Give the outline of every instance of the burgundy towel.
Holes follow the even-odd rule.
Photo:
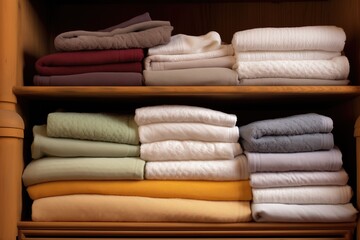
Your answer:
[[[142,61],[144,57],[143,49],[123,49],[119,50],[88,51],[79,52],[66,52],[50,54],[42,57],[38,59],[35,65],[36,69],[40,75],[67,75],[91,72],[142,72]]]

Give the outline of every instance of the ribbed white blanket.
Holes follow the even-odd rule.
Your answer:
[[[345,44],[346,36],[343,29],[335,26],[305,26],[301,27],[265,28],[257,28],[236,32],[233,36],[232,43],[236,51],[264,51],[268,50],[273,51],[310,50],[338,51],[339,52],[343,50]]]
[[[245,180],[249,178],[249,175],[246,156],[242,155],[238,155],[235,159],[230,160],[212,161],[177,161],[155,162],[147,162],[145,166],[145,179],[170,180],[195,180],[218,181],[222,181]]]
[[[221,44],[221,38],[219,34],[215,31],[211,31],[204,35],[198,36],[192,36],[183,34],[179,34],[171,36],[170,40],[167,44],[159,45],[148,49],[148,55],[170,55],[179,54],[198,53],[205,52],[218,49]]]
[[[183,122],[202,123],[228,127],[234,127],[237,120],[237,116],[233,114],[229,114],[219,111],[207,108],[199,107],[195,106],[177,105],[158,105],[156,106],[143,107],[135,109],[135,120],[138,125],[142,125],[154,123],[179,122]]]
[[[249,169],[250,172],[273,172],[296,171],[339,171],[342,166],[342,155],[339,149],[335,148],[328,151],[298,152],[300,153],[265,153],[245,152],[248,159]]]
[[[348,80],[336,80],[314,79],[308,79],[288,78],[257,78],[253,79],[243,79],[242,78],[238,85],[249,86],[290,86],[288,85],[295,86],[344,86],[349,84],[351,82]]]
[[[258,61],[281,60],[329,60],[342,54],[340,52],[322,51],[315,50],[313,51],[257,51],[239,52],[235,52],[236,62],[248,61]]]
[[[294,187],[272,188],[262,188],[264,189],[254,188],[252,190],[254,203],[274,203],[297,204],[342,204],[349,203],[352,196],[352,190],[350,186],[346,185],[347,186],[312,186]]]
[[[239,130],[237,126],[233,127],[226,127],[207,124],[199,123],[156,123],[152,124],[143,125],[139,126],[139,137],[141,143],[148,143],[161,141],[168,140],[193,140],[197,141],[218,142],[238,142],[239,134]]]
[[[233,68],[239,74],[239,79],[250,78],[299,78],[322,79],[347,79],[349,74],[350,66],[347,57],[343,56],[339,56],[329,60],[288,60],[266,61],[236,62]]]
[[[340,171],[336,171],[332,172],[328,171],[313,171],[305,172],[301,171],[285,172],[270,172],[252,173],[250,176],[250,183],[253,188],[265,188],[280,187],[301,186],[314,185],[312,186],[329,185],[346,185],[348,180],[348,176],[345,170],[341,169]]]
[[[169,140],[165,141],[150,143],[145,143],[140,146],[140,158],[147,161],[161,161],[184,160],[218,160],[234,159],[234,157],[242,153],[241,147],[239,143],[218,143],[212,142],[190,141],[181,141]]]
[[[257,222],[352,222],[356,220],[357,214],[358,212],[351,203],[346,204],[332,205],[304,205],[282,204],[258,204],[252,203],[251,207],[253,219]]]

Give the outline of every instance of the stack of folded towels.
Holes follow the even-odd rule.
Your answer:
[[[350,202],[352,195],[351,187],[347,185],[348,177],[342,166],[342,155],[339,149],[335,147],[332,133],[333,123],[331,118],[313,113],[308,113],[282,118],[259,121],[240,127],[240,139],[248,160],[253,197],[252,210],[253,219],[258,222],[344,222],[355,221],[357,211]]]
[[[172,36],[169,43],[150,48],[144,64],[145,69],[143,72],[145,81],[145,85],[238,85],[238,77],[236,72],[231,69],[235,62],[234,51],[231,44],[222,44],[220,35],[216,31],[211,31],[204,35],[198,36],[193,36],[182,34]]]
[[[55,48],[60,52],[43,56],[36,62],[35,66],[38,74],[33,79],[34,85],[57,86],[71,86],[138,85],[143,85],[143,74],[142,76],[144,53],[144,49],[167,43],[169,42],[173,28],[168,21],[156,21],[151,19],[147,12],[115,26],[99,31],[84,31],[80,30],[61,33],[54,40]]]
[[[173,204],[174,212],[186,211],[173,221],[218,222],[246,222],[251,220],[250,202],[251,198],[251,190],[248,177],[247,161],[238,142],[239,134],[238,129],[235,125],[237,120],[237,116],[206,108],[181,105],[160,105],[138,108],[135,112],[135,120],[139,126],[139,136],[141,144],[140,158],[146,161],[145,170],[145,182],[153,183],[153,193],[159,189],[163,189],[162,197],[167,197],[166,203]],[[184,210],[184,206],[188,206],[188,210]],[[154,198],[152,201],[159,201]]]
[[[349,63],[347,57],[340,55],[344,48],[346,37],[345,32],[341,28],[333,26],[305,26],[303,27],[273,28],[258,28],[235,32],[232,41],[235,52],[236,62],[233,67],[239,74],[240,85],[348,85]]]

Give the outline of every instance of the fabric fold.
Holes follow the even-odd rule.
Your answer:
[[[235,52],[236,62],[249,61],[258,61],[281,60],[329,60],[335,57],[341,56],[341,52],[331,51],[322,51],[318,50],[306,51],[296,51],[292,50],[284,51],[263,51],[259,51]]]
[[[331,80],[321,79],[291,78],[257,78],[253,79],[241,79],[239,85],[248,86],[343,86],[347,85],[351,82],[347,79],[343,80]]]

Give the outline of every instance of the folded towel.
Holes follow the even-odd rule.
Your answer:
[[[79,195],[71,195],[69,196],[61,196],[45,198],[35,200],[32,206],[32,220],[43,222],[201,222],[246,222],[251,220],[251,213],[249,201],[208,201],[185,199],[166,199],[128,196]]]
[[[242,78],[238,85],[249,86],[344,86],[349,84],[351,82],[348,80],[336,80],[314,79],[310,79],[288,78],[257,78],[255,79],[243,79]]]
[[[252,189],[253,199],[253,203],[274,203],[297,204],[342,204],[349,203],[352,196],[352,190],[350,186],[346,185],[347,186],[312,186],[294,187],[272,188],[262,188],[264,189],[254,188]]]
[[[249,178],[249,175],[246,156],[240,155],[234,159],[230,160],[214,161],[177,161],[155,162],[147,162],[145,168],[145,179],[172,180],[196,180],[219,181],[224,181],[245,180]]]
[[[210,51],[215,50],[219,48],[221,44],[221,38],[219,34],[215,31],[211,31],[206,34],[199,36],[194,36],[182,34],[178,34],[171,37],[169,43],[150,48],[149,47],[148,54],[151,55],[168,55],[181,54],[198,53]]]
[[[31,199],[35,200],[40,198],[65,195],[78,194],[96,194],[111,195],[134,196],[165,198],[179,198],[205,200],[228,201],[250,201],[252,198],[250,185],[248,180],[234,181],[224,181],[220,182],[212,181],[168,181],[164,180],[124,181],[125,180],[113,181],[110,180],[104,181],[91,180],[93,181],[61,181],[42,183],[29,186],[27,190]]]
[[[356,219],[358,211],[355,209],[351,203],[346,204],[328,205],[303,205],[281,204],[259,204],[251,203],[252,217],[257,222],[323,222],[354,222]]]
[[[117,25],[106,28],[107,29],[99,30],[100,31],[105,32],[109,32],[117,28],[124,28],[134,24],[143,22],[150,21],[152,20],[149,13],[147,12],[146,12],[142,14],[134,17],[128,20]]]
[[[60,51],[69,51],[92,50],[115,49],[144,48],[148,48],[167,43],[169,42],[173,28],[168,21],[144,21],[146,22],[141,22],[122,28],[117,28],[109,32],[93,31],[85,31],[81,30],[65,32],[58,35],[54,41],[55,48]]]
[[[229,114],[219,111],[207,108],[193,106],[179,105],[159,105],[157,106],[153,106],[137,108],[135,111],[135,121],[139,126],[154,123],[178,122],[201,123],[210,124],[219,126],[230,127],[234,127],[237,120],[237,116],[233,114]]]
[[[200,68],[178,69],[174,70],[154,71],[144,70],[143,73],[144,77],[145,85],[154,86],[177,86],[181,85],[188,86],[220,86],[235,86],[239,84],[239,81],[237,72],[231,69],[218,67],[213,68],[209,67],[210,68]]]
[[[66,158],[48,157],[31,161],[24,170],[22,178],[25,186],[46,182],[65,180],[69,181],[70,180],[140,180],[144,179],[144,170],[145,162],[138,158]]]
[[[49,137],[55,137],[70,138],[91,140],[122,143],[136,145],[139,143],[138,128],[134,120],[133,116],[127,115],[120,115],[105,113],[87,113],[65,112],[56,112],[48,114],[47,122],[47,133]]]
[[[239,52],[235,52],[236,62],[248,61],[258,61],[281,60],[329,60],[333,58],[341,55],[341,52],[335,52],[314,50],[312,51],[257,51]]]
[[[152,123],[154,124],[141,125],[138,130],[141,143],[148,143],[161,141],[168,140],[190,140],[212,142],[227,142],[234,143],[238,142],[239,136],[239,130],[237,126],[233,127],[226,127],[207,124],[201,123]]]
[[[304,50],[317,50],[341,52],[344,48],[346,37],[345,33],[343,29],[335,26],[302,26],[302,27],[262,28],[257,28],[235,32],[232,39],[232,43],[236,51],[281,51]]]
[[[348,181],[348,176],[345,170],[342,169],[339,171],[330,172],[326,171],[296,172],[276,172],[274,173],[270,172],[252,173],[250,176],[250,183],[253,188],[265,188],[280,187],[301,186],[314,185],[318,186],[323,185],[346,185]]]
[[[337,148],[333,148],[333,149],[325,151],[302,152],[296,153],[265,153],[245,152],[248,159],[249,171],[252,172],[274,172],[297,171],[339,171],[343,164],[341,151]]]
[[[239,74],[239,79],[260,78],[299,78],[322,79],[340,79],[338,80],[347,79],[350,69],[349,60],[344,56],[340,56],[329,60],[288,60],[266,61],[236,62],[233,68]]]
[[[333,122],[331,118],[314,113],[309,113],[280,118],[257,121],[244,126],[240,127],[240,136],[242,145],[246,151],[255,152],[302,152],[320,150],[327,150],[333,148],[334,144],[333,136],[331,133],[333,126]]]
[[[147,161],[162,161],[185,160],[219,160],[234,159],[234,157],[242,153],[242,149],[239,143],[222,143],[214,142],[190,141],[184,141],[169,140],[165,141],[157,142],[141,144],[140,151],[140,158]]]
[[[46,156],[71,157],[136,157],[140,156],[140,145],[134,145],[114,143],[109,142],[93,141],[65,138],[52,138],[47,136],[46,129],[46,125],[42,125],[40,126],[34,126],[33,129],[34,140],[31,146],[32,159],[37,159]]]

